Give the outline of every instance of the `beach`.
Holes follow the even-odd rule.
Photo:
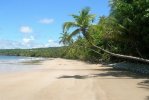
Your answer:
[[[140,76],[130,72],[125,71],[115,70],[110,67],[107,67],[101,64],[90,64],[85,62],[74,60],[69,60],[58,58],[52,58],[54,59],[47,60],[40,62],[40,67],[34,68],[34,70],[8,73],[1,73],[0,76],[0,100],[149,100],[149,79],[145,77],[140,77]]]

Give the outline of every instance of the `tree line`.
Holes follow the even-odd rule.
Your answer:
[[[43,48],[29,49],[1,49],[0,51],[0,55],[16,56],[21,56],[36,57],[53,57],[51,58],[62,57],[64,54],[64,48],[66,47],[51,47],[49,48]]]
[[[110,0],[109,3],[111,10],[109,16],[103,16],[99,17],[99,20],[97,24],[93,24],[96,15],[90,13],[90,9],[91,8],[87,7],[83,9],[77,14],[72,14],[71,17],[75,20],[71,22],[65,22],[63,26],[63,33],[61,37],[61,41],[64,45],[68,45],[69,47],[68,51],[69,55],[78,55],[78,57],[91,58],[99,59],[100,58],[106,60],[119,60],[116,58],[128,59],[130,60],[142,62],[149,63],[149,59],[148,61],[149,55],[149,0]],[[71,30],[74,29],[73,31]]]
[[[99,61],[99,59],[101,59],[105,61],[115,61],[130,60],[132,61],[149,63],[149,9],[149,0],[109,0],[109,5],[111,8],[109,16],[96,16],[96,14],[90,14],[91,8],[87,7],[83,9],[77,14],[72,14],[71,17],[72,17],[74,21],[72,21],[64,22],[62,32],[60,38],[60,42],[65,46],[61,47],[44,48],[32,49],[27,49],[19,50],[21,49],[9,50],[0,50],[0,54],[12,55],[23,56],[31,56],[40,57],[38,56],[47,57],[58,57],[85,60],[95,61]],[[98,18],[98,22],[97,23],[93,22]]]

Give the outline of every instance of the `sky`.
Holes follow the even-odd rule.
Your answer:
[[[60,46],[63,44],[59,44],[59,41],[60,33],[62,33],[62,26],[64,22],[69,21],[73,21],[72,17],[69,15],[74,14],[78,14],[79,11],[86,7],[90,7],[91,8],[91,12],[92,14],[96,14],[98,20],[100,15],[101,16],[108,16],[110,9],[109,5],[108,0],[0,0],[0,49],[6,49],[27,48],[35,48]]]

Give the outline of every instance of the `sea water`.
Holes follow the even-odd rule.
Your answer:
[[[34,70],[38,68],[39,68],[40,65],[39,64],[35,64],[34,62],[34,64],[31,62],[37,61],[44,60],[44,58],[40,58],[28,57],[14,56],[1,56],[0,54],[0,73],[10,72],[23,71],[27,71]]]

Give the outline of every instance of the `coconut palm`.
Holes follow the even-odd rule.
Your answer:
[[[63,32],[67,32],[70,28],[75,28],[75,30],[69,35],[68,40],[69,40],[74,36],[79,34],[82,33],[82,34],[87,40],[90,44],[96,48],[100,49],[100,50],[113,56],[122,58],[134,60],[144,62],[149,63],[149,60],[148,59],[144,59],[139,57],[130,56],[124,55],[113,53],[98,46],[97,46],[91,42],[91,37],[88,32],[89,27],[93,25],[92,24],[95,18],[95,15],[91,14],[90,13],[90,8],[87,7],[85,8],[80,12],[79,11],[79,15],[70,15],[74,18],[74,22],[65,22],[63,26]]]
[[[61,43],[66,46],[73,43],[73,42],[72,38],[71,40],[68,40],[69,34],[66,32],[62,33],[61,34],[61,35],[59,43]]]
[[[88,33],[87,32],[88,29],[92,24],[95,18],[95,15],[91,14],[89,14],[90,10],[90,9],[90,8],[88,7],[84,8],[80,13],[79,11],[79,15],[73,15],[75,14],[71,15],[74,19],[76,21],[72,22],[65,22],[63,26],[63,32],[65,32],[69,30],[71,28],[75,28],[75,30],[70,34],[68,39],[72,38],[72,37],[81,33],[82,33],[84,37],[88,40],[90,37]]]

